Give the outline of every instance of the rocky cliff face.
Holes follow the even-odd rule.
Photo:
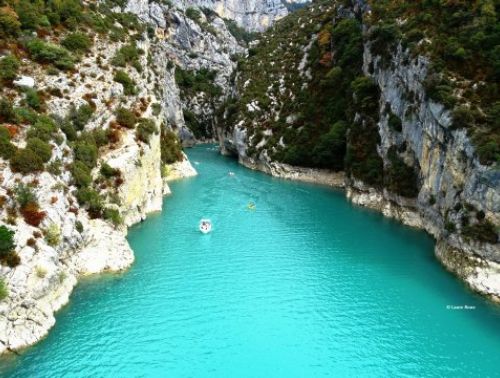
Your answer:
[[[0,278],[5,285],[7,296],[0,301],[0,353],[16,350],[32,344],[44,337],[55,322],[54,313],[68,302],[71,293],[79,277],[106,271],[118,272],[127,269],[135,259],[126,239],[127,227],[144,219],[148,213],[161,210],[163,195],[170,193],[167,180],[197,175],[186,159],[169,167],[162,163],[160,128],[165,129],[172,118],[171,110],[167,105],[172,95],[164,84],[171,80],[164,49],[156,44],[157,38],[153,33],[149,38],[145,33],[136,43],[137,50],[142,52],[134,69],[125,62],[122,69],[134,83],[134,90],[125,94],[127,82],[119,83],[116,79],[116,56],[129,41],[111,41],[107,38],[96,36],[92,46],[69,73],[57,71],[48,76],[44,66],[32,64],[23,68],[23,73],[34,91],[44,94],[44,106],[46,113],[59,120],[63,131],[58,130],[50,145],[52,155],[45,171],[26,174],[13,171],[7,162],[1,160],[0,194],[3,200],[0,212],[0,223],[14,232],[15,252],[19,258],[19,263],[11,267],[4,265],[0,266]],[[105,207],[104,219],[98,219],[80,199],[74,168],[78,148],[75,141],[96,138],[103,129],[109,140],[99,147],[97,166],[90,172],[100,195],[95,204]],[[140,137],[137,129],[120,126],[117,113],[118,108],[127,109],[154,127],[151,135]],[[92,114],[75,140],[71,140],[66,123],[67,117],[86,104],[92,104]],[[29,188],[30,195],[35,199],[42,221],[34,226],[18,207],[20,186]],[[21,149],[25,144],[27,126],[10,126],[17,131],[11,142]],[[24,100],[15,89],[4,88],[2,95],[12,96],[14,104],[22,105]],[[106,179],[101,174],[105,166],[109,174]],[[92,155],[92,149],[87,149],[87,157]]]
[[[496,299],[500,298],[500,247],[498,243],[498,228],[500,224],[500,173],[497,165],[482,165],[467,130],[452,126],[452,113],[440,102],[432,99],[427,90],[431,59],[397,45],[384,57],[369,35],[371,27],[361,21],[370,9],[366,1],[354,1],[350,6],[321,2],[279,23],[273,32],[265,34],[256,47],[255,57],[238,73],[235,87],[236,95],[232,106],[227,108],[219,133],[222,152],[237,155],[242,164],[281,177],[311,181],[337,186],[345,186],[348,198],[356,204],[373,208],[408,225],[424,229],[436,238],[436,255],[446,267],[464,280],[475,290]],[[282,42],[283,33],[288,33],[291,41],[288,45]],[[329,173],[314,168],[332,166]],[[346,171],[344,179],[339,171],[343,164]],[[293,167],[302,163],[312,168]],[[323,125],[325,119],[332,123]]]
[[[236,67],[235,56],[243,53],[244,49],[229,31],[224,20],[213,13],[203,12],[196,7],[197,17],[186,17],[188,5],[183,2],[173,2],[174,6],[141,0],[130,0],[125,10],[137,15],[151,26],[159,38],[155,46],[157,53],[168,63],[162,84],[166,94],[164,101],[168,123],[177,130],[185,145],[190,146],[198,139],[212,138],[212,119],[217,108],[223,100],[232,74]],[[210,72],[214,75],[197,87],[196,82],[192,82],[199,72]],[[209,91],[216,87],[218,92],[213,96]],[[178,76],[185,72],[186,82]],[[192,122],[195,117],[197,121],[196,125]]]
[[[19,266],[0,265],[0,278],[7,284],[8,296],[0,302],[0,353],[30,345],[42,338],[55,323],[54,313],[67,302],[79,276],[101,272],[125,270],[135,259],[125,237],[127,227],[144,219],[149,212],[161,210],[163,195],[170,192],[167,181],[197,174],[186,159],[165,167],[162,161],[162,130],[174,129],[188,146],[198,140],[213,138],[214,118],[221,104],[226,103],[218,133],[223,152],[237,154],[242,164],[278,176],[346,188],[347,196],[358,205],[371,207],[414,227],[424,228],[437,239],[436,254],[444,265],[481,293],[500,298],[500,251],[489,230],[487,241],[471,237],[486,225],[500,225],[500,175],[497,168],[481,164],[468,134],[464,130],[451,128],[451,114],[442,104],[429,98],[425,85],[430,62],[425,56],[416,56],[400,45],[392,52],[389,66],[373,48],[372,43],[361,36],[361,14],[370,10],[365,1],[355,1],[349,6],[325,1],[282,21],[248,52],[241,46],[222,17],[233,19],[249,30],[263,30],[287,13],[285,6],[296,1],[214,1],[202,0],[161,2],[142,0],[130,0],[124,9],[113,9],[113,39],[95,36],[92,47],[78,58],[73,71],[54,70],[47,75],[46,66],[23,61],[21,83],[44,95],[44,111],[62,122],[50,142],[52,154],[43,172],[15,173],[7,161],[1,158],[0,197],[0,223],[14,231]],[[76,135],[83,140],[100,138],[104,129],[109,140],[100,146],[89,179],[101,198],[87,198],[84,204],[78,194],[75,169],[76,147],[63,121],[81,122],[79,110],[84,104],[93,107],[91,116]],[[361,145],[361,156],[371,155],[369,167],[385,178],[396,163],[407,177],[416,176],[416,192],[409,196],[394,191],[394,183],[360,178],[352,160],[345,171],[328,169],[327,164],[348,156],[356,134],[371,136],[370,146]],[[20,212],[17,189],[28,186],[45,214],[40,224],[33,227]],[[28,133],[36,126],[24,121],[10,128],[14,147],[24,149]],[[123,11],[134,13],[148,26],[130,37],[125,25],[130,21]],[[29,95],[8,86],[1,90],[17,107],[25,106]],[[283,163],[284,158],[297,162],[297,156],[309,158],[306,168]],[[124,124],[134,116],[143,120],[141,132]],[[135,63],[114,61],[124,47],[124,55],[134,53]],[[96,219],[91,206],[105,207],[107,219]],[[93,157],[88,148],[80,152],[80,161]],[[120,120],[116,111],[121,107],[130,111]],[[126,78],[116,79],[117,70],[124,71]],[[198,12],[186,11],[193,6]],[[304,141],[310,144],[301,150]]]
[[[184,0],[183,3],[186,7],[194,5],[201,7],[205,7],[213,10],[221,17],[233,20],[246,29],[253,31],[261,31],[265,30],[269,27],[276,21],[285,16],[289,13],[287,6],[307,3],[309,0],[216,0]]]
[[[450,270],[456,273],[478,291],[500,298],[500,247],[498,243],[485,243],[466,237],[460,232],[464,226],[462,219],[469,218],[469,212],[478,215],[495,225],[500,225],[500,172],[496,166],[483,166],[475,154],[475,148],[464,130],[451,130],[452,115],[443,105],[430,100],[424,88],[430,61],[424,57],[413,58],[399,46],[392,57],[392,64],[385,69],[381,64],[381,58],[371,53],[370,45],[366,43],[364,53],[364,71],[367,76],[372,76],[380,89],[380,109],[378,129],[380,136],[379,153],[386,165],[390,164],[389,151],[392,146],[404,147],[403,155],[413,167],[418,167],[421,184],[416,200],[409,201],[386,190],[373,191],[355,180],[351,181],[348,196],[353,202],[382,210],[387,215],[399,219],[407,224],[425,229],[437,239],[436,255]],[[390,127],[387,107],[403,122],[400,132]]]

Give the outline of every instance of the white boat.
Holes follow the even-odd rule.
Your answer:
[[[204,233],[202,234],[207,234],[211,232],[212,228],[212,225],[210,220],[208,219],[203,219],[200,221],[199,228],[200,232]]]

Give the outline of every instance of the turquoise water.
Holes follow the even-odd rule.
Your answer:
[[[0,377],[218,377],[427,376],[431,377],[498,376],[500,352],[500,309],[470,292],[457,280],[443,269],[433,256],[433,241],[425,234],[384,218],[379,214],[354,207],[345,200],[343,193],[321,187],[279,180],[242,168],[233,160],[219,156],[210,145],[189,150],[191,160],[198,163],[199,177],[171,184],[174,194],[165,200],[165,211],[132,228],[129,238],[137,259],[131,270],[121,275],[107,275],[85,280],[76,289],[69,304],[57,316],[57,324],[46,339],[23,353],[0,360]],[[201,217],[210,217],[214,224],[213,234],[203,236],[196,229]],[[470,310],[449,310],[446,305],[476,306]],[[256,212],[245,208],[250,201],[256,202]]]

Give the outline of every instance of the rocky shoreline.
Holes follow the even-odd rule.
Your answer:
[[[436,239],[435,255],[445,268],[466,283],[469,288],[495,302],[500,303],[500,264],[482,257],[475,253],[478,249],[483,250],[485,254],[495,255],[498,251],[498,246],[475,242],[466,241],[462,237],[452,236],[445,237],[434,223],[426,220],[425,214],[420,213],[415,200],[392,196],[386,191],[381,191],[367,186],[360,182],[350,182],[343,172],[336,172],[325,170],[299,167],[273,162],[269,163],[257,162],[249,158],[240,156],[239,163],[248,168],[261,171],[274,177],[328,186],[333,188],[344,189],[348,200],[355,205],[367,208],[381,212],[385,217],[392,218],[408,226],[424,230]]]
[[[71,230],[60,248],[43,247],[36,251],[28,251],[32,248],[25,248],[20,251],[20,255],[23,260],[23,265],[4,273],[9,285],[10,295],[8,300],[0,302],[0,353],[14,352],[36,343],[46,336],[55,323],[55,313],[69,302],[71,293],[81,277],[106,272],[122,272],[129,268],[134,261],[134,254],[126,239],[128,227],[145,219],[146,215],[152,212],[161,210],[163,194],[171,193],[167,183],[171,180],[195,176],[196,172],[186,157],[182,162],[171,165],[168,169],[172,173],[163,178],[159,188],[154,188],[144,185],[145,193],[153,190],[155,195],[142,199],[142,205],[134,210],[123,208],[124,213],[130,214],[124,226],[116,228],[109,223],[99,219],[84,221],[85,232],[77,238]],[[28,237],[29,227],[20,227],[16,236],[18,240]],[[139,170],[130,176],[144,177],[144,171]],[[161,180],[161,173],[158,169],[155,173]],[[64,233],[64,222],[62,228]]]

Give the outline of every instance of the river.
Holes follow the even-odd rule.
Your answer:
[[[199,173],[198,177],[172,183],[173,196],[165,198],[164,210],[131,229],[128,238],[137,258],[130,271],[117,275],[102,275],[82,280],[72,295],[70,304],[57,314],[57,323],[46,339],[21,354],[0,359],[0,377],[218,377],[425,376],[430,377],[497,376],[500,353],[500,308],[474,294],[440,265],[433,255],[433,240],[423,232],[404,226],[377,213],[350,205],[342,192],[319,186],[280,180],[241,167],[232,159],[220,156],[213,146],[200,146],[187,151]],[[196,229],[203,216],[213,221],[213,233],[204,236]],[[255,209],[248,209],[249,202],[255,203]]]

